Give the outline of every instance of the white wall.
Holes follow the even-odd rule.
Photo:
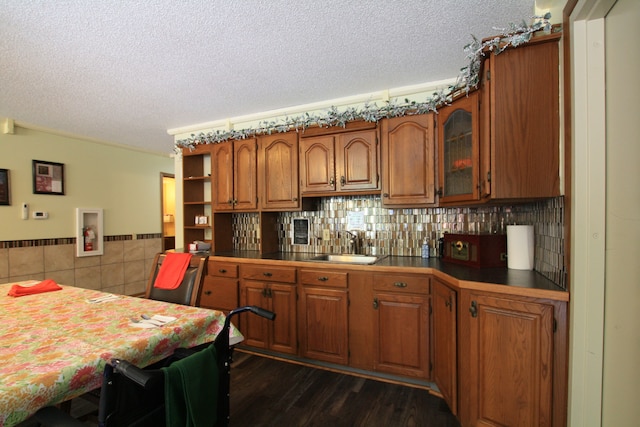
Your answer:
[[[13,134],[0,133],[0,168],[10,169],[12,206],[0,206],[0,241],[75,237],[75,207],[104,208],[105,235],[161,233],[160,172],[174,173],[174,162],[169,156],[152,154],[16,126]],[[65,196],[32,194],[32,163],[33,159],[65,164]],[[35,210],[47,211],[50,215],[48,220],[21,219],[20,204],[29,203],[31,213]]]
[[[636,426],[640,424],[640,401],[637,394],[640,381],[640,261],[640,168],[640,140],[638,133],[640,86],[640,50],[635,43],[640,37],[640,2],[636,0],[618,0],[605,19],[606,85],[606,206],[605,295],[602,426]]]
[[[640,109],[636,103],[640,93],[637,77],[640,71],[640,51],[632,44],[640,35],[636,24],[640,18],[640,4],[635,0],[586,0],[579,2],[572,17],[574,100],[573,149],[574,187],[573,191],[572,248],[570,386],[570,426],[637,426],[640,413],[636,391],[640,378],[640,316],[638,312],[640,269],[638,261],[640,250],[635,243],[640,237],[640,171],[636,161],[640,156],[636,130]]]

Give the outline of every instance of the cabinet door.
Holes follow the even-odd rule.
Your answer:
[[[457,414],[457,327],[456,292],[440,281],[434,279],[432,287],[432,311],[433,327],[432,331],[433,365],[432,377],[439,389],[453,414]]]
[[[248,211],[257,209],[257,144],[256,139],[250,139],[246,140],[238,140],[234,141],[234,154],[233,158],[234,172],[234,210],[238,210]]]
[[[347,319],[348,299],[348,291],[341,289],[332,289],[302,286],[300,296],[300,322],[301,356],[317,360],[346,365],[348,361],[348,323]]]
[[[258,167],[259,171],[260,203],[262,210],[278,211],[283,210],[298,210],[301,206],[299,197],[298,164],[298,138],[295,132],[263,136],[259,137],[260,150]]]
[[[238,280],[233,278],[226,278],[214,277],[207,275],[204,279],[203,285],[201,290],[200,303],[200,307],[219,310],[226,313],[238,307]]]
[[[402,294],[390,294],[376,293],[374,297],[374,306],[377,312],[374,330],[376,331],[374,369],[378,371],[424,379],[429,379],[429,296]]]
[[[383,120],[381,125],[382,153],[382,202],[384,206],[419,206],[435,203],[435,152],[433,114],[394,118]]]
[[[234,209],[234,184],[233,155],[233,142],[229,141],[216,144],[212,144],[212,152],[211,156],[212,168],[212,206],[214,211],[230,211]]]
[[[309,138],[302,138],[300,141],[300,149],[301,161],[300,166],[301,184],[300,193],[327,192],[336,191],[334,136],[329,135]]]
[[[508,49],[499,55],[488,55],[489,69],[484,74],[490,92],[491,164],[491,197],[496,199],[554,197],[560,195],[559,158],[560,154],[559,129],[559,54],[558,41],[561,35],[553,35],[538,42],[534,41],[516,49]]]
[[[271,322],[271,332],[269,349],[284,353],[293,354],[297,354],[297,330],[296,289],[296,285],[274,284],[269,284],[268,297],[270,300],[269,309],[276,314],[276,319]]]
[[[439,181],[440,203],[478,200],[480,195],[478,182],[479,174],[479,96],[477,91],[454,101],[451,105],[441,109],[437,117],[438,123]]]
[[[459,401],[468,404],[464,409],[462,403],[459,409],[462,425],[487,426],[550,426],[552,412],[553,334],[553,306],[534,302],[488,296],[475,291],[462,291],[461,309],[466,311],[462,318],[461,329],[469,332],[468,340],[461,339],[460,343],[468,343],[469,348],[460,352],[462,370],[460,374],[468,382],[467,387],[461,387],[461,392],[470,393]]]
[[[244,313],[240,315],[240,329],[245,338],[244,344],[265,349],[269,348],[269,332],[270,326],[267,319],[248,313]],[[266,285],[261,282],[245,281],[241,287],[241,306],[250,305],[257,306],[272,310],[266,297]]]
[[[336,148],[336,164],[338,187],[339,191],[348,191],[373,190],[378,189],[378,166],[377,143],[377,134],[376,130],[369,130],[367,131],[347,133],[339,135]]]

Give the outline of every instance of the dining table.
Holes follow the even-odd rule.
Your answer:
[[[113,294],[71,286],[59,285],[60,290],[38,293],[16,297],[8,295],[14,284],[24,288],[40,283],[36,280],[0,284],[0,427],[11,427],[27,419],[40,408],[67,401],[101,386],[104,367],[113,358],[123,359],[143,368],[168,357],[178,347],[191,347],[213,341],[223,327],[226,315],[219,311],[158,301],[132,296]],[[230,330],[230,346],[242,342],[243,336],[232,324]]]

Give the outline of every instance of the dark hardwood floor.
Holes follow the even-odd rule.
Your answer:
[[[425,390],[342,374],[236,351],[231,372],[231,427],[288,426],[315,426],[350,427],[361,426],[374,427],[379,426],[390,427],[405,426],[428,427],[460,427],[459,423],[451,413],[444,401]]]

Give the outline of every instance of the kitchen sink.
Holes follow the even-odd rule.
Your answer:
[[[308,259],[311,261],[318,261],[332,263],[356,264],[369,265],[374,264],[377,262],[387,257],[387,255],[375,256],[362,255],[354,254],[319,254]]]

